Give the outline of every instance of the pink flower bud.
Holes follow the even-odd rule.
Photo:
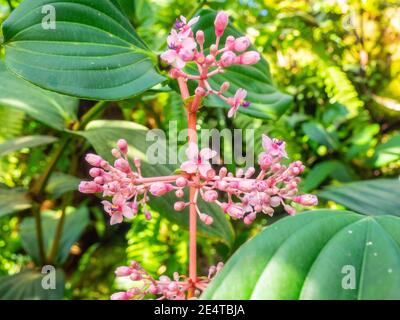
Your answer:
[[[260,59],[260,54],[256,51],[248,51],[250,52],[246,52],[237,58],[237,63],[245,65],[251,65],[257,63]]]
[[[228,90],[230,86],[230,83],[229,82],[225,82],[221,85],[220,90],[220,92],[224,92]]]
[[[199,45],[203,45],[204,43],[205,38],[204,37],[204,32],[201,30],[200,30],[196,32],[196,40]]]
[[[181,189],[178,190],[177,189],[175,193],[176,197],[180,198],[184,196],[184,191]]]
[[[245,178],[249,178],[253,176],[255,172],[256,171],[254,167],[250,167],[246,170],[245,174]]]
[[[152,216],[150,212],[145,208],[143,210],[145,217],[146,220],[151,220]]]
[[[292,206],[288,205],[284,205],[284,210],[290,215],[295,215],[296,213],[296,211]]]
[[[243,220],[245,224],[249,225],[250,224],[254,221],[256,217],[256,213],[254,212],[253,212],[249,213],[249,214],[245,216]]]
[[[101,164],[103,160],[101,157],[95,154],[87,154],[85,158],[86,161],[91,165],[97,167],[101,166]]]
[[[154,285],[152,284],[151,286],[150,284],[149,291],[151,294],[157,294],[159,293],[159,289]]]
[[[228,24],[228,15],[223,11],[219,11],[217,15],[214,23],[215,29],[215,33],[217,37],[221,37],[223,34]]]
[[[271,166],[273,164],[273,160],[272,156],[266,153],[261,153],[259,157],[258,164],[259,164],[261,169],[264,170],[268,170]]]
[[[111,150],[111,154],[116,158],[120,158],[121,156],[121,155],[120,151],[114,148]]]
[[[205,58],[204,54],[200,53],[196,53],[195,56],[195,61],[199,64],[203,64],[205,62]]]
[[[250,45],[251,44],[249,38],[245,36],[242,37],[238,38],[237,38],[234,43],[234,49],[235,51],[242,52],[246,50]]]
[[[128,161],[124,159],[117,159],[114,163],[114,167],[119,170],[123,172],[128,173],[132,170],[131,169]]]
[[[127,205],[132,209],[133,214],[135,214],[135,216],[138,212],[139,207],[136,201],[132,202]]]
[[[240,169],[237,169],[236,173],[236,177],[242,177],[244,174],[244,170],[242,168],[238,168]]]
[[[178,177],[176,180],[176,186],[181,187],[185,187],[187,184],[187,179],[183,177]]]
[[[112,294],[110,298],[112,300],[130,300],[128,299],[132,298],[133,294],[128,292],[118,292],[113,294]]]
[[[205,59],[206,64],[210,65],[211,64],[215,62],[215,57],[212,55],[207,55]]]
[[[228,36],[226,39],[225,44],[225,48],[227,48],[229,50],[234,50],[235,42],[235,38],[232,36]]]
[[[102,175],[104,171],[98,168],[91,168],[89,171],[89,175],[94,178]]]
[[[241,191],[248,192],[252,191],[254,188],[254,182],[250,180],[243,180],[245,181],[240,181],[238,187]]]
[[[130,275],[130,279],[133,281],[138,281],[142,279],[142,277],[140,273],[136,271],[132,271]]]
[[[220,64],[224,67],[228,67],[235,63],[236,57],[236,55],[231,51],[227,51],[223,53],[220,59]]]
[[[227,168],[226,167],[222,167],[219,172],[219,176],[222,178],[226,177],[226,176],[228,172]]]
[[[182,211],[187,206],[185,202],[181,201],[177,201],[179,202],[175,202],[174,207],[175,210],[178,211]]]
[[[152,195],[157,196],[161,196],[165,194],[173,189],[173,186],[170,184],[165,183],[161,182],[152,183],[149,190]]]
[[[306,195],[297,196],[293,198],[293,201],[301,204],[305,206],[314,206],[318,204],[318,198],[314,195],[308,194],[304,194]]]
[[[264,181],[259,181],[256,183],[256,187],[257,191],[261,192],[265,191],[268,187],[268,184]]]
[[[122,267],[118,267],[115,271],[115,273],[117,277],[128,276],[132,273],[132,269],[130,267],[124,266],[120,266]]]
[[[117,143],[118,147],[122,153],[127,154],[128,150],[128,145],[126,140],[124,139],[119,139]]]
[[[275,207],[279,206],[281,202],[281,198],[277,196],[273,196],[272,198],[271,196],[270,203],[271,207]]]
[[[134,165],[138,168],[142,167],[141,166],[141,162],[140,158],[136,157],[134,159]]]
[[[218,193],[214,190],[209,190],[204,193],[203,198],[206,202],[215,202],[218,198]]]
[[[206,214],[200,214],[199,217],[200,215],[200,220],[206,224],[207,225],[209,225],[213,223],[213,218],[210,216]]]
[[[78,190],[82,193],[88,194],[95,193],[103,191],[103,187],[92,181],[82,181],[79,185]]]
[[[195,91],[195,95],[202,97],[206,95],[206,90],[205,92],[204,88],[200,87],[197,87]]]
[[[244,213],[244,212],[243,208],[237,205],[233,204],[229,204],[226,208],[225,211],[228,215],[235,219],[239,219],[243,217]]]
[[[226,188],[230,185],[225,181],[217,181],[215,184],[216,188],[222,191],[226,190]]]

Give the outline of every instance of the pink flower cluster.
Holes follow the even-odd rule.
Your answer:
[[[194,284],[190,279],[175,272],[172,279],[167,276],[163,275],[157,280],[150,275],[142,268],[138,262],[132,261],[129,266],[122,266],[117,268],[115,272],[117,277],[128,277],[137,284],[127,291],[114,293],[111,297],[112,300],[140,300],[147,296],[156,296],[158,300],[182,300],[186,299],[188,289],[195,288],[195,296],[198,297],[205,289],[211,280],[223,267],[223,263],[218,263],[217,266],[210,266],[207,277],[199,277]]]
[[[228,15],[222,11],[217,14],[215,21],[215,34],[216,38],[215,43],[211,45],[207,54],[204,47],[205,39],[205,33],[201,30],[197,31],[195,36],[191,28],[200,18],[196,17],[187,22],[185,17],[181,17],[176,21],[175,25],[167,39],[168,46],[168,50],[160,55],[162,59],[172,66],[170,73],[171,77],[176,78],[182,78],[186,80],[195,80],[199,82],[195,95],[199,97],[203,97],[210,94],[214,94],[218,96],[231,106],[227,116],[233,117],[240,106],[249,107],[250,103],[246,101],[247,91],[241,88],[238,89],[233,97],[226,97],[222,94],[229,89],[230,83],[226,82],[221,85],[219,89],[213,89],[208,81],[209,78],[217,74],[224,72],[225,68],[235,65],[251,65],[257,63],[260,59],[260,54],[256,51],[245,51],[250,47],[251,43],[249,39],[245,36],[237,38],[230,36],[227,37],[224,45],[220,47],[221,38],[228,24]],[[183,71],[187,62],[193,62],[197,66],[198,74],[193,75]]]
[[[203,201],[217,204],[225,214],[229,215],[233,219],[242,219],[247,224],[252,223],[259,212],[272,216],[277,208],[282,205],[284,210],[291,215],[296,213],[291,201],[306,206],[312,206],[319,203],[315,195],[298,195],[299,175],[304,171],[304,167],[300,161],[295,161],[286,166],[281,163],[282,159],[288,157],[285,148],[285,142],[263,135],[262,140],[264,151],[259,156],[258,162],[260,170],[257,176],[255,168],[239,169],[234,176],[224,166],[217,173],[212,167],[209,161],[217,153],[207,148],[199,151],[196,144],[190,143],[186,153],[188,160],[181,164],[179,173],[175,175],[159,177],[144,178],[141,174],[141,165],[138,159],[134,160],[135,170],[132,169],[127,158],[127,142],[122,139],[118,141],[118,149],[113,149],[112,153],[116,158],[113,166],[96,154],[87,154],[86,161],[94,167],[88,171],[94,180],[81,182],[79,190],[84,193],[95,193],[102,192],[103,196],[112,198],[111,202],[106,200],[102,202],[105,210],[111,217],[110,224],[121,223],[124,217],[130,219],[136,215],[142,206],[146,219],[152,218],[146,204],[150,196],[162,196],[169,192],[175,192],[176,198],[182,198],[185,194],[185,189],[189,187],[196,187],[194,202],[199,218],[206,224],[213,224],[213,219],[209,214],[201,212],[198,204],[200,197]],[[182,211],[191,204],[189,202],[178,201],[174,205],[175,211]]]

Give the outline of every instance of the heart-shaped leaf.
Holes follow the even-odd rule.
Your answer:
[[[263,57],[257,64],[249,66],[232,66],[226,69],[225,73],[212,77],[209,81],[213,88],[218,89],[221,84],[226,81],[230,82],[231,86],[226,94],[233,95],[239,87],[247,90],[248,94],[246,99],[252,103],[249,108],[239,108],[239,112],[245,113],[255,117],[269,119],[276,119],[286,112],[290,106],[293,98],[289,95],[281,92],[274,86],[267,61]],[[215,41],[214,22],[216,15],[215,11],[208,9],[202,9],[196,15],[200,15],[200,20],[193,28],[194,32],[200,29],[204,31],[205,37],[205,47],[207,48]],[[226,103],[214,95],[210,95],[205,101],[205,105],[217,107],[221,107],[230,108]],[[229,34],[237,37],[244,36],[230,24],[229,24],[220,43],[225,43],[225,39]],[[192,68],[192,72],[197,71]],[[251,49],[256,50],[253,46]]]
[[[110,150],[114,148],[118,139],[123,138],[127,140],[129,145],[129,152],[128,156],[132,161],[135,156],[143,159],[142,168],[142,172],[145,177],[171,175],[177,167],[176,165],[158,164],[149,164],[146,158],[146,153],[148,149],[154,142],[146,140],[148,129],[140,125],[131,122],[123,121],[105,121],[102,120],[89,123],[85,131],[78,133],[88,139],[98,153],[107,160],[112,160]],[[202,210],[214,217],[214,224],[207,226],[199,220],[198,225],[200,233],[204,235],[222,240],[228,244],[232,244],[234,236],[232,227],[225,217],[223,213],[215,206],[208,204],[202,204]],[[182,212],[176,212],[173,208],[174,201],[177,201],[175,196],[171,194],[167,194],[161,197],[150,197],[149,205],[171,221],[180,225],[186,228],[188,227],[188,216],[186,211]],[[160,147],[159,152],[167,152],[167,147],[166,142],[161,139],[157,145]]]
[[[230,259],[201,297],[207,299],[323,299],[400,299],[400,218],[392,216],[368,217],[347,211],[319,210],[285,218],[265,228],[262,232],[242,246]]]
[[[9,140],[1,144],[0,145],[0,157],[12,152],[25,148],[30,148],[34,147],[48,144],[57,141],[57,138],[49,136],[41,136],[37,135],[39,136],[28,136],[20,137],[15,139]]]
[[[3,24],[3,30],[6,53],[6,62],[8,67],[20,76],[44,88],[73,96],[97,100],[117,100],[130,97],[152,87],[164,79],[156,72],[151,59],[151,53],[132,27],[127,18],[112,1],[84,0],[27,0],[20,4]]]
[[[0,189],[0,217],[4,215],[10,214],[14,212],[20,211],[31,208],[31,202],[28,197],[26,192],[20,189],[15,188],[11,190],[11,189]]]
[[[75,121],[78,105],[77,99],[61,95],[41,89],[18,77],[7,69],[4,63],[0,60],[0,105],[5,107],[23,111],[31,117],[57,130],[62,130],[66,128],[71,121]]]
[[[348,183],[337,186],[328,186],[318,193],[318,196],[325,199],[334,201],[345,206],[350,209],[363,214],[370,215],[383,215],[387,214],[400,216],[400,200],[399,196],[400,192],[400,180],[396,179],[376,179],[372,180],[366,180]]]
[[[39,271],[26,269],[26,270],[11,276],[0,277],[0,300],[59,300],[63,299],[64,291],[64,282],[65,276],[63,271],[59,269],[55,271],[54,279],[55,281],[55,288],[46,288],[42,286],[42,281],[47,284],[51,280],[44,279],[45,276],[49,277],[48,273],[40,273]]]
[[[87,207],[81,207],[77,209],[67,208],[67,210],[64,225],[62,231],[62,235],[60,240],[57,254],[56,263],[60,265],[65,262],[69,254],[71,246],[78,240],[89,222],[89,215]],[[21,240],[24,248],[36,263],[39,261],[39,251],[37,245],[36,227],[35,225],[34,218],[28,217],[23,220],[20,227]],[[57,226],[59,219],[59,213],[52,211],[46,211],[41,213],[42,217],[42,227],[45,247],[45,251],[48,255],[51,249],[56,231]]]

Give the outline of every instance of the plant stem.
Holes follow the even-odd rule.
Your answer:
[[[14,10],[14,6],[12,5],[11,0],[7,0],[8,5],[11,11],[13,11]]]
[[[86,112],[81,118],[81,120],[78,125],[77,128],[73,128],[76,130],[79,130],[84,128],[87,124],[101,113],[102,113],[107,105],[107,102],[105,101],[99,101]]]
[[[190,202],[189,211],[189,277],[192,282],[193,286],[188,292],[188,298],[192,298],[194,294],[195,287],[194,286],[197,281],[197,216],[195,200],[196,187],[191,186],[189,190],[190,195],[189,198]],[[188,126],[189,143],[194,143],[197,145],[196,116],[197,106],[187,106]],[[184,79],[178,77],[178,82],[183,100],[186,102],[190,96],[187,85]]]
[[[40,263],[45,264],[46,264],[46,257],[44,247],[44,243],[42,229],[42,225],[40,211],[40,207],[38,203],[33,203],[33,205],[32,209],[35,221],[35,228],[37,236],[38,247]]]

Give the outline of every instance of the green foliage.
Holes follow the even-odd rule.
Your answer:
[[[27,194],[23,190],[15,189],[4,189],[0,188],[0,217],[4,215],[23,210],[27,209],[31,207],[31,202],[28,198]]]
[[[38,146],[45,145],[56,141],[58,140],[54,137],[48,136],[23,136],[25,137],[15,138],[17,139],[8,140],[7,142],[0,144],[0,157],[12,152],[18,150],[25,148],[32,148]]]
[[[31,1],[24,1],[10,16],[3,24],[7,66],[20,76],[44,88],[73,96],[97,100],[115,100],[130,97],[152,87],[162,81],[163,77],[157,74],[152,63],[152,54],[137,34],[127,19],[111,1],[99,1],[95,2],[86,0],[68,1],[37,0],[32,7]],[[42,8],[48,4],[52,5],[56,12],[55,29],[43,29],[42,24],[43,17]]]
[[[295,217],[288,217],[268,227],[264,231],[242,246],[231,258],[201,298],[205,299],[316,299],[320,300],[331,299],[400,299],[400,232],[400,218],[392,216],[366,217],[347,211],[339,211],[319,210],[321,211],[306,212]]]

